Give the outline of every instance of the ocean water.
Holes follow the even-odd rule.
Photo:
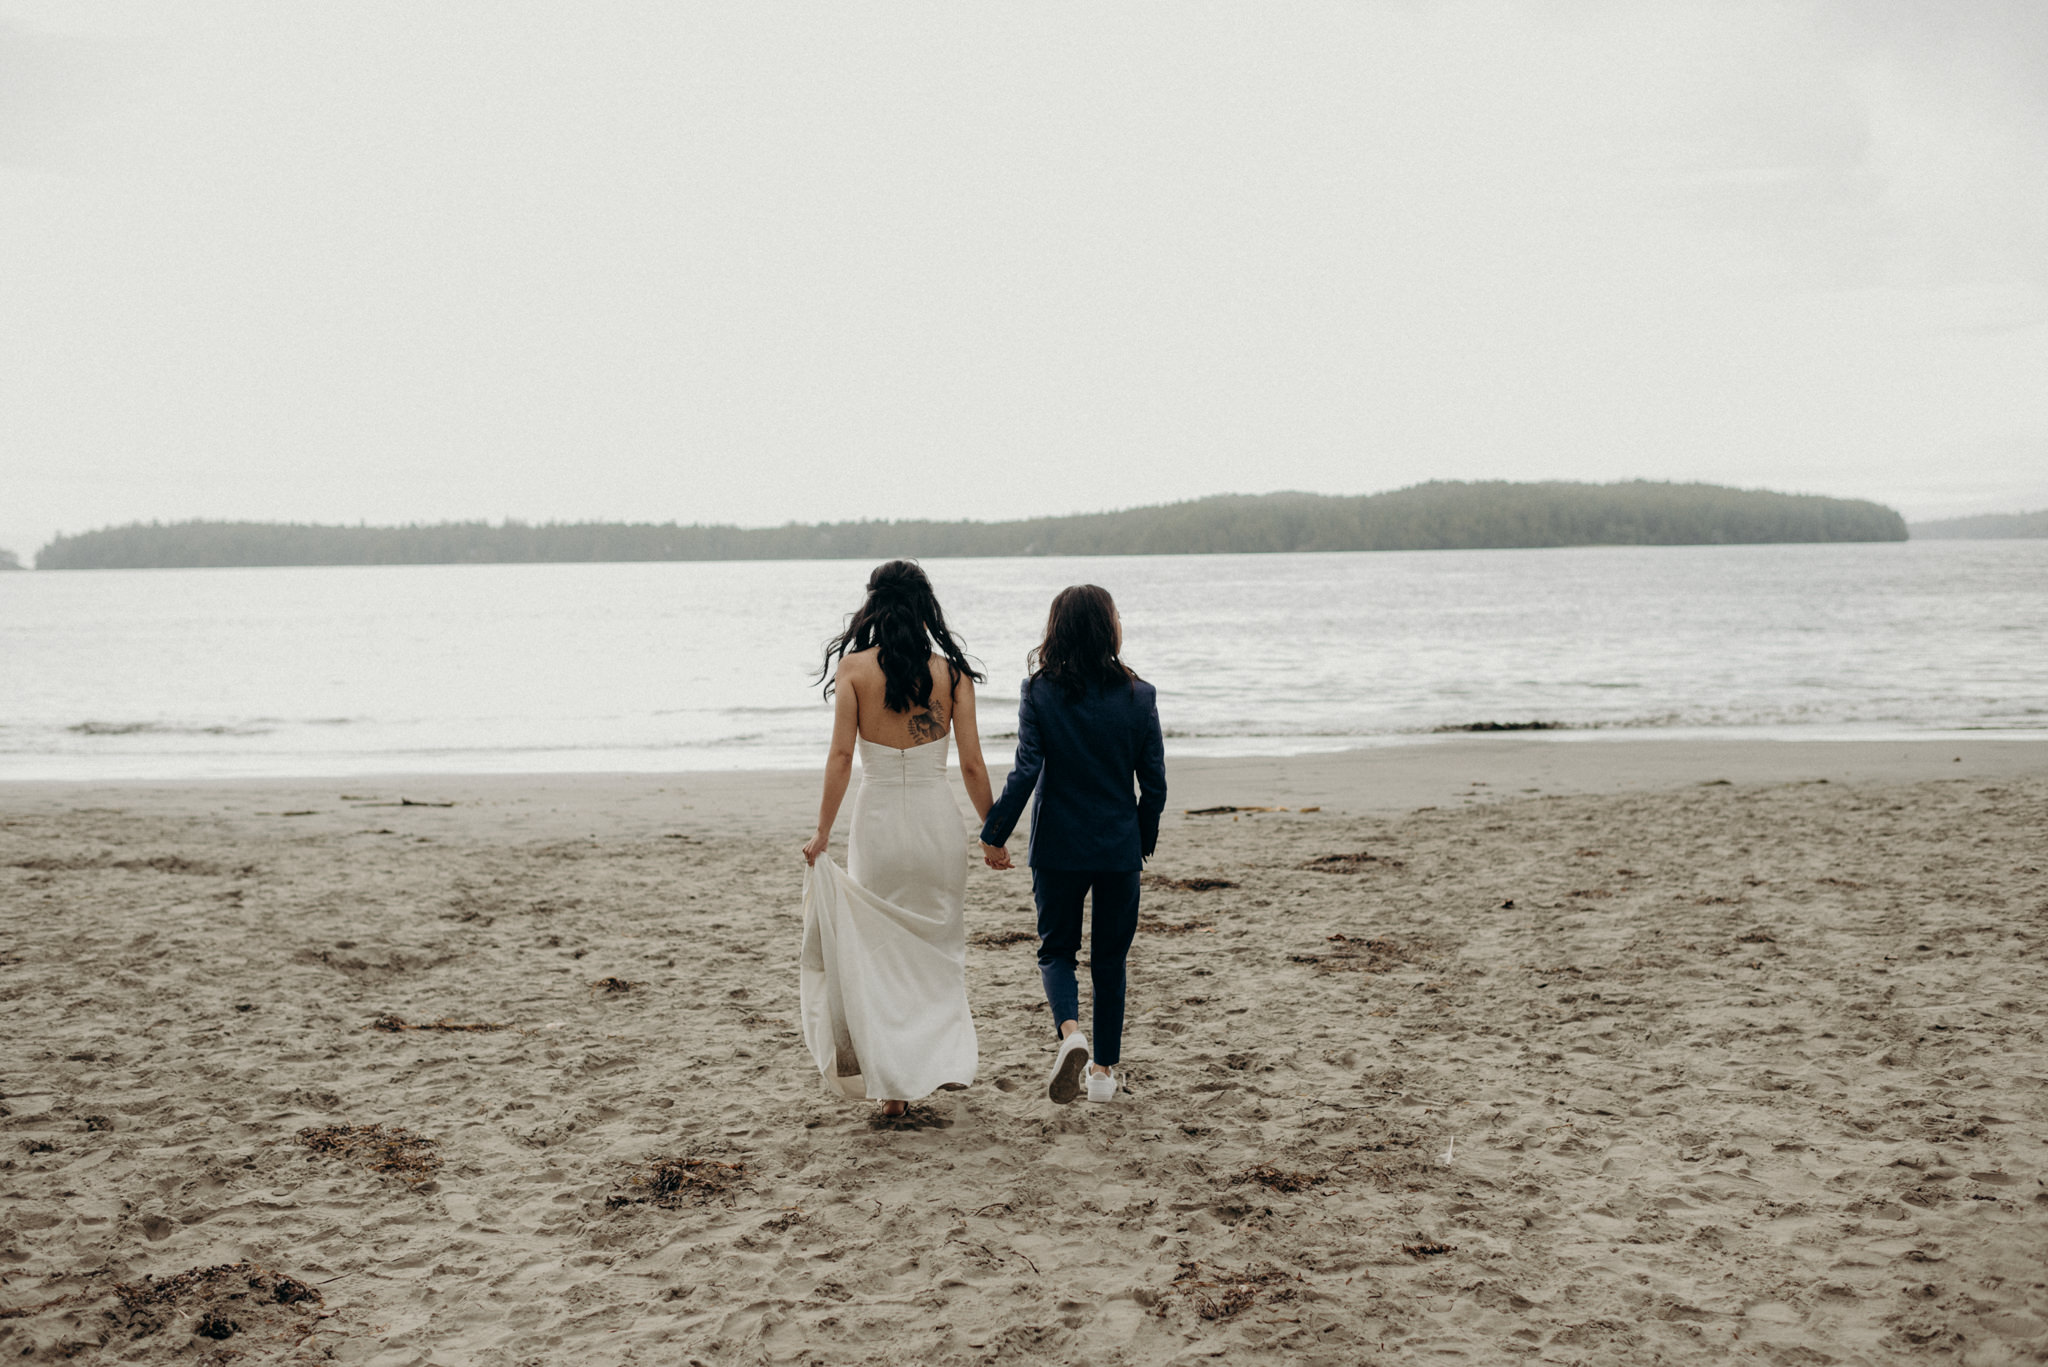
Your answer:
[[[980,706],[991,758],[1006,759],[1023,663],[1053,591],[1072,582],[1100,582],[1116,595],[1126,623],[1126,658],[1159,688],[1170,754],[1280,754],[1427,739],[1446,727],[1543,721],[1560,743],[1656,733],[1845,738],[1988,733],[2048,739],[2048,540],[1827,545],[929,561],[952,625],[990,672]],[[50,572],[0,575],[0,779],[89,779],[438,772],[628,771],[808,767],[821,761],[831,716],[813,681],[823,641],[858,603],[867,564],[833,561]]]

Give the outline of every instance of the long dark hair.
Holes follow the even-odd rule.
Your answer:
[[[1109,592],[1098,586],[1087,584],[1068,587],[1055,596],[1049,611],[1044,637],[1028,658],[1032,680],[1042,679],[1059,686],[1069,701],[1077,700],[1091,687],[1136,681],[1139,676],[1120,659],[1120,633],[1115,605]]]
[[[928,578],[915,562],[894,559],[875,568],[867,582],[867,597],[842,633],[827,643],[819,677],[826,699],[834,694],[834,663],[847,653],[877,647],[885,681],[885,706],[888,711],[908,713],[929,708],[932,689],[930,654],[934,642],[949,663],[953,686],[964,676],[980,683],[986,676],[970,664],[960,643],[949,630]]]

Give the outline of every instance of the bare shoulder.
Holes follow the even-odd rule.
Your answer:
[[[878,651],[872,648],[864,651],[848,653],[841,658],[835,673],[835,685],[843,695],[857,699],[871,699],[881,679]]]

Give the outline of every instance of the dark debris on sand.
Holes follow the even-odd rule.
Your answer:
[[[745,1161],[724,1161],[699,1157],[658,1157],[649,1161],[627,1179],[626,1188],[606,1198],[608,1209],[647,1204],[672,1209],[689,1204],[701,1205],[725,1196],[749,1182],[751,1175]]]
[[[201,1337],[222,1341],[255,1326],[258,1318],[274,1307],[285,1307],[298,1318],[321,1306],[323,1298],[316,1288],[296,1278],[246,1262],[192,1268],[161,1279],[147,1275],[139,1281],[119,1284],[114,1289],[127,1330],[137,1338],[165,1329],[170,1317],[193,1312],[192,1332]]]
[[[1039,938],[1035,933],[1021,930],[978,931],[968,937],[968,942],[978,947],[989,948],[1000,948],[1027,942],[1036,943]]]
[[[617,976],[610,976],[598,980],[591,985],[594,992],[601,992],[609,994],[623,994],[631,991],[637,984]]]
[[[216,877],[232,873],[244,877],[255,872],[256,865],[244,865],[231,869],[214,863],[167,855],[114,860],[102,855],[65,857],[38,856],[11,862],[10,867],[36,872],[75,872],[110,868],[130,872],[153,872],[178,875]]]
[[[503,1030],[509,1027],[502,1023],[478,1022],[468,1023],[458,1022],[445,1018],[433,1022],[413,1024],[396,1015],[388,1014],[377,1018],[366,1028],[382,1032],[394,1033],[410,1031],[465,1032],[493,1032]]]
[[[1297,866],[1306,870],[1338,874],[1358,874],[1374,867],[1397,869],[1405,867],[1405,861],[1388,856],[1374,855],[1366,850],[1349,853],[1336,853],[1315,857]]]
[[[242,1326],[219,1311],[210,1311],[201,1315],[195,1326],[195,1332],[198,1336],[216,1340],[224,1340],[240,1332]]]
[[[1358,972],[1372,974],[1384,973],[1400,965],[1425,963],[1428,959],[1428,947],[1412,941],[1405,943],[1387,937],[1353,938],[1340,932],[1326,937],[1329,948],[1317,953],[1295,953],[1287,956],[1291,962],[1314,966],[1320,972]]]
[[[1310,1189],[1327,1181],[1327,1172],[1290,1171],[1281,1169],[1269,1163],[1260,1163],[1245,1169],[1231,1178],[1231,1185],[1254,1183],[1285,1194],[1296,1194]]]
[[[1214,923],[1192,920],[1184,922],[1172,923],[1153,918],[1141,918],[1138,922],[1136,928],[1139,932],[1175,935],[1195,933],[1214,930]]]
[[[296,1142],[316,1153],[335,1154],[355,1162],[373,1172],[397,1176],[415,1187],[432,1179],[442,1165],[436,1140],[410,1133],[403,1127],[384,1128],[380,1123],[366,1126],[335,1125],[300,1129]]]
[[[1159,889],[1198,892],[1238,888],[1238,883],[1219,877],[1197,877],[1177,879],[1155,874],[1147,874],[1140,880],[1144,885]]]
[[[1205,1268],[1200,1261],[1181,1262],[1169,1290],[1183,1297],[1203,1320],[1227,1320],[1258,1303],[1280,1303],[1296,1298],[1301,1279],[1298,1275],[1284,1272],[1270,1266],[1248,1267],[1234,1271],[1220,1265]],[[1159,1313],[1164,1315],[1167,1302],[1162,1298]]]
[[[72,1295],[66,1294],[47,1298],[40,1301],[9,1307],[0,1307],[0,1320],[21,1319],[28,1318],[49,1309],[69,1303],[76,1298]]]

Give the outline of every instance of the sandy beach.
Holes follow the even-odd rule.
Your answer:
[[[801,843],[816,800],[808,773],[0,786],[0,1356],[32,1362],[673,1363],[1412,1361],[1702,1363],[2048,1362],[2048,745],[2024,742],[1555,741],[1475,737],[1325,756],[1179,762],[1133,963],[1126,1096],[1110,1107],[1052,1108],[1041,1093],[1051,1040],[1032,955],[1029,876],[971,870],[969,988],[983,1049],[980,1080],[889,1125],[825,1094],[795,1029]]]

